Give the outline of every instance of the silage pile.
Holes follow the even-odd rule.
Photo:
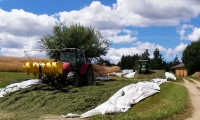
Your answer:
[[[162,79],[158,78],[147,81],[141,82],[139,82],[135,84],[131,84],[122,88],[111,97],[107,101],[93,109],[86,112],[81,115],[73,114],[70,113],[66,115],[60,115],[63,117],[73,117],[75,116],[80,118],[84,118],[89,117],[97,114],[101,114],[114,113],[126,112],[131,106],[132,105],[137,103],[145,98],[146,98],[158,92],[161,92],[159,86],[167,81],[168,83],[167,78],[170,78],[176,80],[176,77],[171,73],[166,72],[165,75],[166,79]],[[18,90],[27,88],[41,84],[41,81],[38,79],[31,79],[33,80],[29,80],[18,83],[14,83],[9,85],[5,88],[0,88],[0,97],[4,97],[4,95],[5,95],[12,92],[18,91]],[[127,73],[126,75],[130,74],[128,73],[133,73],[133,71],[132,71],[127,70],[122,73]]]
[[[191,76],[198,77],[200,78],[200,72],[196,72]]]
[[[61,117],[66,118],[77,117],[82,118],[86,118],[95,115],[100,114],[104,115],[110,113],[117,113],[126,112],[131,106],[132,105],[137,103],[145,98],[146,98],[158,92],[162,92],[160,90],[160,85],[166,82],[170,82],[166,80],[169,78],[176,80],[176,77],[171,73],[166,72],[165,75],[166,79],[165,79],[156,78],[149,81],[139,82],[135,84],[131,84],[122,88],[112,96],[107,101],[93,109],[86,112],[80,115],[76,114],[69,113],[66,115],[61,115]]]

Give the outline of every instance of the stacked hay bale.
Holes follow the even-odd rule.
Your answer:
[[[104,67],[106,66],[102,66],[94,63],[95,64],[92,64],[94,71],[94,76],[97,77],[107,77],[108,75],[108,73],[106,69]]]
[[[200,72],[196,72],[191,76],[198,77],[200,78]]]

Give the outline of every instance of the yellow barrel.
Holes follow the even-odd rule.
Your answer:
[[[35,62],[29,61],[24,63],[23,66],[23,71],[29,75],[31,73],[33,73],[35,77],[36,76],[38,75],[36,74],[54,74],[58,76],[59,74],[63,74],[62,62],[58,61],[59,62],[52,62],[52,60],[48,61],[43,60],[42,62]]]

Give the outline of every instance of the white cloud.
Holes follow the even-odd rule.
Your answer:
[[[187,46],[188,45],[181,42],[178,46],[176,46],[174,50],[178,52],[180,52],[184,50]]]
[[[142,43],[143,42],[137,42],[137,43],[133,45],[137,46],[137,48],[141,49],[139,50],[144,50],[148,49],[151,50],[151,51],[156,49],[157,48],[160,50],[158,51],[166,52],[166,48],[163,47],[157,44],[157,45],[153,43],[146,42]]]
[[[101,2],[97,1],[93,1],[90,5],[80,10],[65,12],[67,11],[60,12],[57,14],[60,19],[60,21],[66,22],[67,24],[71,24],[72,22],[76,23],[80,23],[84,25],[91,25],[99,29],[119,29],[125,26],[174,26],[179,25],[180,21],[188,21],[192,18],[198,17],[200,10],[199,8],[200,2],[196,1],[180,0],[167,0],[169,1],[163,0],[140,1],[136,0],[117,0],[115,4],[114,3],[112,7],[101,4]]]
[[[102,30],[107,29],[118,29],[122,27],[123,27],[120,17],[116,14],[115,9],[114,11],[112,7],[106,6],[102,4],[98,1],[94,1],[88,6],[78,11],[79,10],[74,10],[69,12],[63,11],[64,12],[59,12],[58,15],[60,17],[60,21],[62,22],[66,22],[68,24],[74,23],[78,23],[89,26],[90,25],[94,26],[94,27]]]
[[[170,59],[175,57],[178,53],[182,53],[182,51],[186,48],[188,44],[185,44],[181,42],[180,44],[173,49],[172,48],[168,48],[167,52],[166,53],[166,57]]]
[[[107,39],[111,42],[120,44],[118,43],[130,43],[137,40],[137,37],[133,36],[138,34],[138,33],[137,31],[125,29],[121,29],[123,30],[101,30],[101,32],[105,39]]]
[[[43,34],[44,35],[51,32],[53,24],[54,26],[56,21],[59,21],[53,16],[49,16],[45,14],[41,15],[37,15],[33,13],[27,12],[21,9],[20,10],[14,9],[13,9],[9,12],[0,9],[0,39],[1,37],[0,44],[0,53],[1,53],[6,56],[16,56],[20,57],[25,56],[24,52],[22,51],[29,49],[39,49],[40,47],[38,43],[38,42],[41,38]],[[40,52],[39,54],[35,54],[36,57],[41,56]],[[31,53],[31,54],[35,55],[32,53]]]
[[[13,9],[10,11],[5,11],[0,8],[0,39],[1,37],[0,45],[1,53],[4,55],[9,55],[24,56],[21,54],[26,49],[38,49],[39,47],[37,41],[44,35],[52,31],[52,27],[56,21],[60,22],[66,22],[66,24],[79,23],[83,25],[91,26],[102,31],[103,37],[114,43],[130,43],[136,41],[138,33],[137,31],[132,31],[129,29],[125,29],[123,28],[133,27],[137,28],[143,26],[147,27],[150,26],[177,26],[181,22],[188,21],[192,18],[198,17],[200,13],[200,1],[196,0],[188,1],[190,0],[149,0],[151,1],[143,0],[117,0],[112,7],[101,4],[101,2],[97,1],[93,1],[90,5],[83,8],[79,10],[65,11],[57,13],[53,15],[47,15],[45,14],[39,15],[21,10]],[[146,50],[144,49],[149,49],[150,52],[158,48],[162,52],[168,52],[169,56],[173,51],[177,52],[181,52],[181,50],[186,45],[182,43],[173,49],[167,49],[159,45],[148,42],[143,43],[141,42],[137,42],[130,48],[126,48],[110,49],[105,57],[110,58],[113,62],[117,62],[123,54],[130,54],[132,55],[137,53],[140,54]],[[183,25],[181,29],[178,31],[182,39],[195,40],[199,37],[200,29],[191,25]],[[191,30],[188,34],[188,27]]]
[[[138,39],[135,37],[129,36],[131,35],[125,35],[121,36],[113,35],[115,36],[111,36],[107,38],[109,40],[113,42],[114,43],[129,43],[134,41]]]
[[[181,28],[178,30],[177,31],[180,36],[181,41],[182,40],[186,40],[197,41],[199,38],[200,40],[200,28],[198,28],[192,25],[184,24],[183,24]]]
[[[21,10],[15,9],[13,9],[9,12],[0,9],[0,32],[2,32],[10,34],[17,36],[28,36],[43,35],[50,32],[50,31],[57,20],[55,17],[46,15],[46,14],[41,15],[37,15],[29,12],[25,12],[24,10],[20,9]]]

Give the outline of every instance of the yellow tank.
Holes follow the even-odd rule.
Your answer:
[[[59,74],[63,74],[62,62],[58,61],[59,62],[53,62],[52,60],[48,61],[44,60],[41,62],[35,62],[29,61],[24,63],[23,66],[23,71],[29,75],[31,73],[33,73],[35,77],[36,76],[38,75],[36,74],[42,74],[40,75],[47,74],[54,74],[58,76]]]

